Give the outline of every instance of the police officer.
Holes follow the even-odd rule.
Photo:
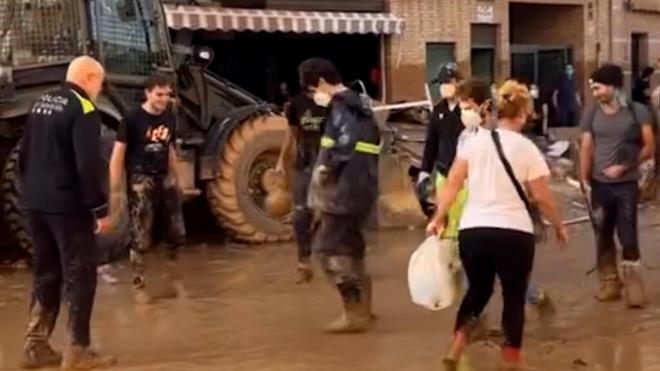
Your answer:
[[[455,157],[459,137],[465,127],[461,121],[461,111],[456,94],[457,85],[462,79],[455,63],[446,63],[441,66],[437,78],[431,82],[439,84],[441,98],[433,109],[427,131],[422,163],[418,179],[418,189],[426,182],[431,181],[430,175],[437,171],[436,183],[442,183],[447,176]]]
[[[168,77],[156,75],[146,79],[144,92],[146,99],[142,105],[126,115],[119,127],[110,165],[111,182],[114,193],[121,184],[125,168],[127,169],[128,197],[131,222],[131,239],[130,260],[134,271],[133,286],[134,300],[139,304],[147,304],[153,300],[146,290],[146,284],[144,275],[145,263],[144,254],[150,246],[155,217],[154,210],[161,210],[163,219],[167,221],[168,252],[167,281],[177,293],[184,293],[175,264],[178,249],[185,243],[186,234],[182,210],[182,202],[176,166],[176,154],[174,146],[175,130],[175,118],[169,107],[173,90]]]
[[[311,87],[315,103],[330,109],[321,143],[321,148],[313,174],[310,190],[310,203],[321,218],[316,231],[313,244],[325,273],[336,286],[343,303],[343,315],[325,329],[331,333],[361,332],[369,329],[373,320],[370,307],[371,295],[371,281],[365,270],[365,243],[362,228],[377,198],[378,186],[378,162],[380,134],[375,119],[369,106],[356,92],[347,89],[342,83],[339,73],[329,61],[322,59],[311,59],[302,63],[299,69],[301,85]]]
[[[278,172],[284,173],[287,166],[288,156],[294,143],[296,144],[295,170],[293,176],[294,212],[294,228],[298,250],[298,284],[310,281],[313,275],[310,263],[312,244],[312,229],[313,213],[307,204],[308,193],[313,167],[318,155],[321,138],[324,128],[324,124],[327,114],[327,108],[317,105],[313,98],[313,94],[308,87],[303,87],[303,91],[285,106],[285,110],[289,125],[289,129],[284,142],[277,167]]]
[[[43,94],[33,106],[27,120],[26,129],[20,149],[19,166],[24,187],[22,202],[27,211],[27,221],[34,243],[34,288],[30,310],[30,317],[21,366],[25,368],[56,366],[61,363],[63,369],[88,369],[107,366],[115,361],[110,357],[102,357],[90,349],[90,322],[96,287],[96,245],[94,233],[103,233],[109,229],[106,199],[102,190],[102,182],[105,166],[100,154],[100,117],[93,102],[100,93],[104,76],[104,68],[95,60],[85,55],[73,60],[68,68],[66,80],[61,89]],[[60,297],[63,287],[69,315],[68,327],[71,337],[70,347],[63,357],[49,346],[49,338],[54,328],[60,306]]]

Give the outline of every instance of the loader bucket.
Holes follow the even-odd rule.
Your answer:
[[[408,171],[412,164],[412,158],[408,153],[394,151],[392,146],[393,132],[387,125],[388,109],[381,110],[375,109],[375,115],[382,133],[383,150],[379,159],[379,194],[376,215],[378,228],[400,228],[421,227],[425,225],[426,217],[414,190],[414,185]],[[379,102],[374,102],[373,107],[382,106]]]

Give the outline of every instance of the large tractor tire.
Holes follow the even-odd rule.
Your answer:
[[[12,150],[5,163],[2,179],[2,186],[4,221],[18,246],[24,252],[31,254],[32,250],[32,242],[23,223],[23,217],[18,205],[21,188],[18,175],[18,144]]]
[[[276,165],[280,149],[284,139],[287,123],[284,117],[273,115],[267,115],[248,119],[235,129],[224,146],[224,150],[219,159],[220,176],[207,184],[207,196],[210,208],[220,225],[234,238],[240,241],[250,243],[280,242],[291,240],[293,236],[289,213],[281,218],[275,218],[266,213],[265,208],[268,186],[265,174]]]
[[[26,253],[26,257],[30,257],[33,249],[32,240],[25,225],[23,212],[19,206],[19,200],[22,188],[18,174],[19,149],[20,141],[11,152],[5,164],[2,180],[2,200],[5,220],[13,236],[20,248]],[[97,236],[97,247],[104,252],[102,256],[106,259],[114,260],[118,258],[129,242],[128,210],[118,210],[117,222],[113,231],[109,234]],[[100,150],[104,161],[102,174],[104,174],[104,190],[108,195],[108,165],[116,132],[103,124],[101,134],[101,146]]]

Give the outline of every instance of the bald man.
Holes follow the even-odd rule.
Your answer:
[[[72,60],[67,73],[66,81],[60,89],[43,94],[32,107],[20,149],[19,166],[23,187],[22,202],[27,212],[27,222],[34,244],[34,285],[30,313],[30,322],[27,329],[21,367],[26,368],[48,367],[62,365],[63,369],[91,369],[114,363],[112,359],[100,356],[90,349],[90,320],[96,288],[96,250],[95,233],[105,233],[109,227],[106,199],[103,192],[102,182],[105,165],[100,155],[100,117],[93,102],[100,93],[104,77],[104,69],[95,59],[85,56]],[[63,356],[50,347],[49,339],[58,315],[62,289],[64,289],[66,306],[69,310],[68,330],[70,335],[70,345]]]

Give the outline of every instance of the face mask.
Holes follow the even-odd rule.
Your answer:
[[[450,84],[441,84],[440,87],[440,94],[441,98],[445,99],[452,98],[454,97],[456,89],[454,85]]]
[[[482,118],[481,118],[480,114],[471,109],[461,109],[461,120],[464,126],[469,129],[475,128],[480,126],[482,122]]]
[[[567,68],[566,70],[566,74],[570,77],[572,77],[574,74],[574,70],[571,68]]]
[[[328,94],[323,92],[317,91],[315,93],[314,91],[313,99],[315,103],[319,106],[323,107],[327,107],[329,106],[332,99],[332,97]]]
[[[538,99],[539,97],[539,92],[537,88],[533,88],[530,90],[530,94],[533,99]]]

